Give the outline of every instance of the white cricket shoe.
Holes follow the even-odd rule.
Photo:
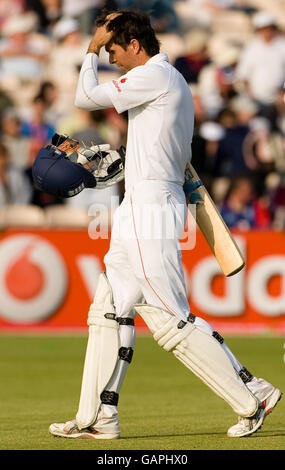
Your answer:
[[[280,390],[276,388],[268,382],[263,379],[254,377],[247,385],[250,390],[260,402],[259,408],[258,409],[254,416],[248,418],[238,417],[238,423],[228,429],[227,435],[230,437],[243,437],[248,436],[254,433],[261,428],[265,419],[276,405],[281,398],[282,394]]]
[[[260,403],[257,411],[253,416],[248,418],[238,417],[238,423],[235,425],[229,428],[227,433],[228,437],[242,437],[250,435],[254,433],[262,426],[265,416],[265,409],[262,403]]]
[[[81,439],[116,439],[120,437],[120,432],[109,433],[105,433],[98,431],[93,427],[91,426],[83,429],[79,429],[77,425],[76,420],[72,420],[65,423],[55,423],[51,424],[49,428],[49,432],[53,435],[57,437],[71,438],[76,439],[76,438]]]

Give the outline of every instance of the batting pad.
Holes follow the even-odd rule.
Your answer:
[[[119,340],[119,325],[115,318],[115,312],[112,300],[112,292],[104,272],[100,276],[93,303],[91,305],[88,316],[89,334],[84,366],[80,398],[78,411],[76,417],[77,424],[80,429],[86,428],[95,422],[101,402],[100,396],[113,374],[118,360]]]
[[[213,337],[196,328],[192,323],[180,321],[166,311],[154,306],[143,304],[134,307],[137,312],[143,319],[149,328],[158,344],[167,351],[172,351],[177,358],[219,396],[227,402],[237,414],[244,417],[252,416],[256,411],[258,406],[258,402],[248,389],[240,378],[236,373],[228,357],[218,341]]]

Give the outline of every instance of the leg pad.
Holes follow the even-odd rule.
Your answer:
[[[180,321],[163,309],[153,306],[145,304],[135,306],[136,311],[140,314],[152,332],[159,345],[163,347],[166,351],[172,351],[175,356],[189,369],[196,375],[218,395],[226,401],[238,415],[245,417],[252,416],[256,411],[258,406],[258,402],[245,385],[232,366],[231,362],[220,343],[222,338],[217,332],[215,337],[204,332],[195,327],[194,323]]]

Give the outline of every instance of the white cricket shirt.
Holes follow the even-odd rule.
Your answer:
[[[99,85],[97,76],[98,58],[97,54],[89,53],[85,58],[81,70],[76,94],[75,105],[81,108],[92,110],[113,107],[120,113],[128,110],[128,132],[125,175],[125,182],[126,190],[143,180],[156,180],[183,184],[186,164],[191,158],[191,146],[194,122],[194,105],[189,87],[182,76],[169,62],[166,54],[158,54],[150,58],[144,65],[136,67],[116,80]]]

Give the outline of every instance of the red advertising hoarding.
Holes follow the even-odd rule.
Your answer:
[[[23,329],[45,330],[76,329],[85,328],[89,306],[93,297],[99,273],[104,269],[104,258],[109,246],[109,236],[95,240],[90,238],[86,230],[57,230],[9,230],[2,232],[0,239],[0,331]],[[201,233],[197,231],[195,248],[181,251],[191,312],[205,319],[217,330],[227,332],[246,332],[273,331],[279,333],[285,333],[285,237],[284,233],[271,231],[259,232],[250,231],[234,233],[246,260],[246,267],[234,277],[224,278],[218,265]],[[137,328],[145,328],[142,319],[136,318]]]

